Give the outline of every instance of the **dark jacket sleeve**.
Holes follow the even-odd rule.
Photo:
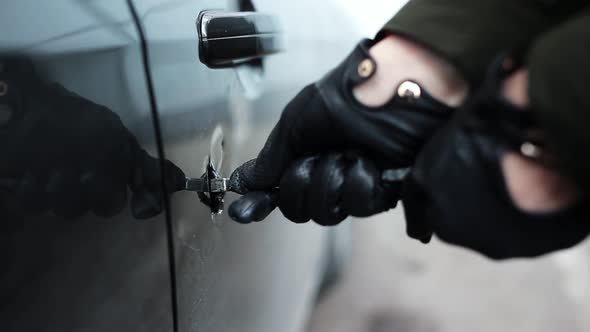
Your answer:
[[[495,57],[504,52],[526,51],[530,77],[529,92],[532,106],[548,135],[549,142],[566,172],[583,188],[590,192],[590,127],[590,95],[590,56],[590,4],[586,0],[410,0],[405,7],[386,24],[381,34],[389,32],[404,36],[423,45],[455,65],[475,87],[481,82],[488,66]]]
[[[538,38],[531,47],[528,56],[529,80],[529,91],[532,109],[537,115],[541,122],[542,127],[546,130],[549,141],[566,170],[583,189],[590,190],[590,9],[589,7]]]
[[[405,7],[386,24],[381,32],[391,32],[405,36],[425,46],[449,61],[457,67],[473,85],[480,82],[490,61],[501,52],[525,49],[532,39],[556,24],[575,8],[578,0],[445,0],[410,0]]]

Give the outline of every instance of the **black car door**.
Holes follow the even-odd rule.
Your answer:
[[[0,190],[0,254],[2,265],[0,272],[0,330],[7,331],[173,331],[172,295],[165,215],[148,220],[134,220],[128,209],[111,218],[100,218],[91,213],[75,218],[62,218],[50,213],[33,214],[16,207],[14,190],[1,173]],[[123,123],[138,139],[140,145],[156,157],[156,142],[138,33],[127,2],[123,0],[103,1],[52,0],[48,1],[19,0],[0,2],[0,113],[5,115],[0,131],[5,149],[8,143],[26,150],[20,152],[33,156],[40,151],[35,144],[27,145],[8,136],[11,128],[24,124],[46,105],[31,94],[32,84],[28,78],[33,69],[48,82],[38,89],[52,97],[54,82],[83,99],[106,107],[120,117]],[[55,135],[67,135],[67,129],[43,128],[38,134],[30,133],[29,141],[42,143]],[[59,119],[65,128],[76,128],[71,119]],[[0,152],[3,165],[13,161],[12,156]],[[12,119],[6,114],[24,114]],[[85,112],[84,108],[76,109],[70,112]],[[95,152],[89,147],[87,154]]]

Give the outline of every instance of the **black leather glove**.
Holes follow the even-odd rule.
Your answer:
[[[160,175],[160,161],[148,155],[139,145],[136,139],[125,127],[117,115],[105,107],[93,103],[65,89],[57,84],[47,84],[39,79],[29,61],[21,59],[4,59],[0,78],[8,87],[8,92],[0,98],[0,105],[11,113],[0,127],[0,150],[3,156],[0,165],[0,185],[4,187],[3,195],[17,204],[26,212],[39,213],[50,211],[59,216],[70,218],[78,217],[90,211],[101,217],[109,217],[118,214],[127,204],[128,187],[132,190],[131,209],[135,218],[150,218],[162,212],[164,195]],[[183,188],[185,178],[183,172],[170,162],[165,161],[169,193]]]
[[[380,171],[372,160],[363,157],[357,153],[349,152],[347,153],[330,153],[302,158],[294,162],[283,174],[278,189],[270,192],[262,192],[252,193],[253,197],[264,202],[266,194],[275,201],[285,217],[296,223],[305,223],[311,219],[322,225],[333,225],[337,224],[349,216],[366,217],[389,210],[397,205],[398,195],[401,188],[401,181],[410,170],[405,169]],[[267,209],[259,208],[248,199],[243,199],[236,202],[229,211],[231,217],[238,221],[247,223],[253,220],[259,220],[268,214]],[[255,160],[246,164],[243,168],[255,167]],[[264,212],[262,216],[256,216],[260,211]],[[235,216],[236,210],[242,213]],[[264,196],[259,199],[258,195]],[[233,178],[230,182],[237,180]]]
[[[447,242],[472,249],[494,259],[536,256],[575,245],[584,239],[590,232],[588,217],[587,198],[583,197],[575,204],[554,212],[536,213],[524,211],[517,207],[510,196],[502,170],[501,159],[503,153],[510,151],[520,153],[525,157],[550,165],[554,163],[542,153],[550,144],[540,145],[538,133],[542,129],[534,118],[534,111],[520,109],[508,103],[500,94],[501,82],[511,71],[502,69],[499,61],[493,67],[483,86],[469,103],[425,145],[404,185],[402,200],[405,208],[408,235],[427,243],[433,233]]]
[[[230,207],[231,217],[238,221],[247,222],[262,219],[275,207],[277,197],[271,190],[279,185],[283,174],[301,157],[338,151],[359,150],[369,159],[376,161],[376,169],[395,168],[403,168],[411,165],[419,149],[425,141],[450,115],[452,110],[443,104],[435,100],[415,82],[407,81],[401,84],[396,95],[385,105],[373,108],[364,106],[355,99],[352,92],[353,88],[371,77],[376,69],[376,63],[370,56],[368,50],[373,41],[365,40],[360,43],[344,62],[318,82],[303,89],[286,107],[281,117],[256,160],[237,169],[234,173],[233,190],[246,195]],[[394,201],[396,195],[388,194]]]

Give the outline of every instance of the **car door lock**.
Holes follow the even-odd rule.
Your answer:
[[[195,192],[197,193],[201,202],[210,207],[212,214],[220,214],[223,210],[225,194],[228,190],[229,179],[221,177],[214,167],[211,162],[209,162],[205,173],[199,178],[186,178],[185,186],[184,190]]]
[[[193,191],[199,193],[223,193],[227,191],[227,182],[230,180],[226,178],[221,178],[209,179],[208,181],[206,177],[199,178],[186,178],[186,185],[185,190],[189,191]]]

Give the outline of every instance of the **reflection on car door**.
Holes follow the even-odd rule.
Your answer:
[[[99,218],[90,213],[79,218],[65,219],[47,213],[32,215],[14,211],[11,201],[15,192],[0,190],[0,254],[3,264],[0,274],[0,320],[4,331],[172,331],[171,287],[166,239],[166,224],[163,216],[144,221],[133,220],[128,209],[110,219]],[[51,93],[49,86],[53,81],[84,99],[104,106],[117,114],[138,139],[141,145],[155,154],[155,140],[137,31],[125,1],[93,1],[58,0],[46,1],[20,0],[0,2],[0,58],[9,55],[16,58],[31,59],[36,70],[49,82],[40,89]],[[17,93],[22,103],[4,107],[27,107],[26,112],[37,112],[36,105],[28,96],[33,86],[23,81],[23,75],[16,75],[15,81],[3,82]],[[36,139],[40,142],[48,138],[40,134]],[[15,69],[0,65],[6,71]],[[13,121],[28,121],[25,117]],[[17,80],[21,86],[12,85]],[[11,144],[21,144],[16,139]]]

